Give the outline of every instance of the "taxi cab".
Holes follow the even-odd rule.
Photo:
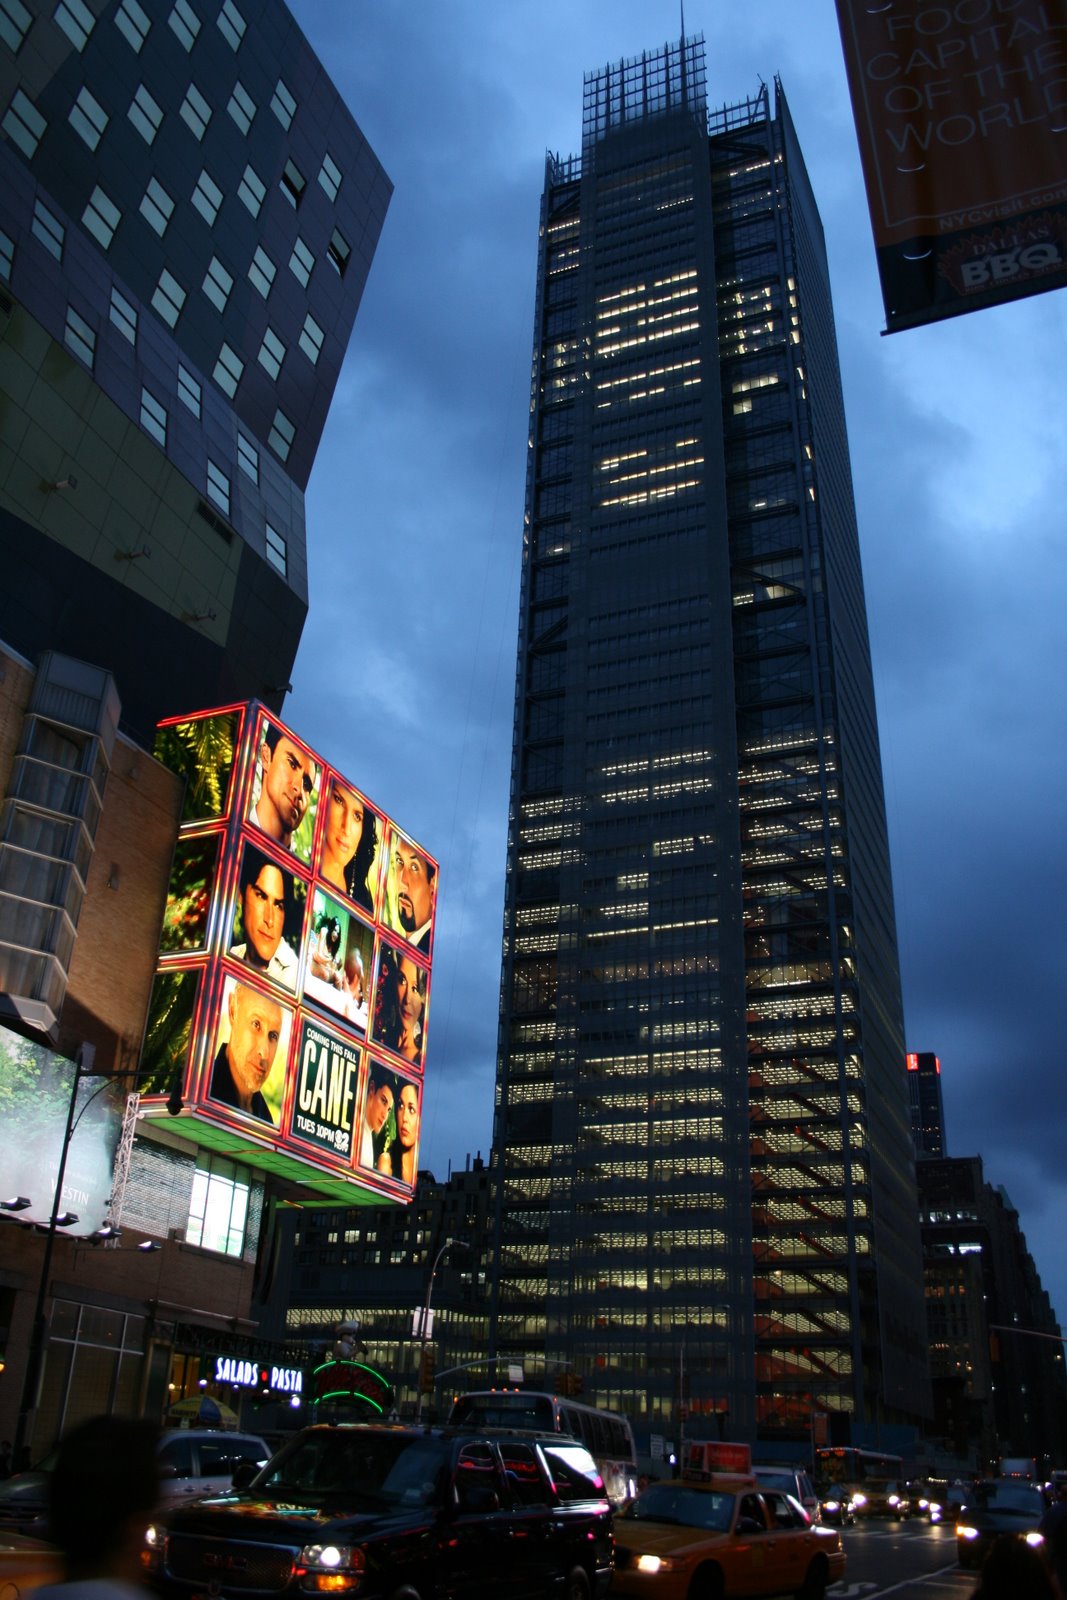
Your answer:
[[[615,1519],[615,1568],[611,1595],[630,1596],[635,1600],[731,1600],[735,1596],[762,1597],[790,1593],[808,1600],[822,1600],[827,1586],[845,1576],[845,1556],[838,1529],[813,1524],[802,1506],[790,1494],[761,1485],[750,1471],[720,1472],[713,1463],[697,1466],[685,1463],[680,1479],[651,1483]]]

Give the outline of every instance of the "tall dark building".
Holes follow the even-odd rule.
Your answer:
[[[640,1429],[722,1428],[737,1438],[807,1439],[813,1411],[828,1412],[838,1439],[855,1424],[914,1418],[928,1409],[921,1255],[906,1091],[895,927],[862,577],[826,256],[820,222],[782,87],[708,114],[702,39],[689,39],[587,76],[581,157],[548,159],[542,203],[504,940],[495,1141],[500,1183],[493,1337],[503,1359],[544,1350],[549,1370],[576,1371],[589,1398],[630,1412]]]
[[[382,168],[282,0],[1,0],[0,34],[0,533],[5,555],[0,601],[0,637],[31,660],[49,648],[111,669],[129,727],[145,742],[158,716],[250,696],[278,705],[287,687],[308,603],[303,495],[392,188]]]
[[[906,1060],[912,1136],[916,1156],[943,1157],[947,1155],[944,1127],[944,1111],[939,1057],[930,1052],[908,1053]]]

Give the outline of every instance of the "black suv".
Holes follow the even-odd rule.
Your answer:
[[[581,1444],[560,1435],[539,1436],[403,1426],[345,1424],[312,1426],[295,1437],[260,1471],[238,1470],[235,1491],[168,1510],[148,1531],[148,1564],[156,1591],[179,1600],[261,1600],[325,1594],[369,1600],[488,1600],[506,1591],[510,1600],[593,1600],[606,1592],[613,1567],[612,1512],[594,1461]]]

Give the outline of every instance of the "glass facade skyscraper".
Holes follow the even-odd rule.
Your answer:
[[[781,85],[709,115],[702,39],[688,39],[586,77],[582,156],[548,159],[541,218],[504,939],[495,1146],[500,1182],[493,1336],[497,1352],[553,1379],[577,1373],[587,1399],[625,1410],[650,1431],[688,1424],[753,1439],[797,1432],[823,1411],[849,1426],[928,1410],[921,1256],[910,1139],[892,894],[858,540],[825,249],[820,222]]]

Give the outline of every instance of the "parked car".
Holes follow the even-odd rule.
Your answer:
[[[802,1468],[785,1465],[754,1465],[752,1470],[759,1486],[780,1490],[792,1496],[799,1501],[814,1522],[821,1520],[820,1500],[808,1472]]]
[[[820,1503],[820,1520],[825,1523],[840,1526],[854,1525],[856,1518],[856,1507],[852,1491],[845,1484],[821,1482],[815,1485]]]
[[[445,1600],[460,1593],[468,1600],[493,1600],[505,1587],[510,1600],[594,1600],[606,1593],[612,1573],[612,1509],[596,1466],[585,1447],[565,1436],[376,1424],[316,1425],[302,1431],[262,1470],[242,1469],[231,1492],[169,1508],[148,1530],[145,1559],[156,1591],[181,1600],[208,1594],[302,1597],[315,1592],[359,1594],[359,1600]]]
[[[980,1567],[992,1543],[1001,1536],[1015,1537],[1040,1550],[1045,1541],[1039,1527],[1046,1509],[1045,1497],[1035,1483],[1019,1478],[986,1480],[979,1482],[967,1502],[960,1510],[956,1524],[957,1551],[960,1565],[966,1568]]]
[[[264,1466],[272,1452],[258,1435],[202,1429],[167,1430],[160,1437],[159,1456],[162,1493],[164,1500],[217,1492],[229,1486],[236,1467],[251,1461]],[[0,1481],[0,1528],[37,1536],[47,1534],[48,1482],[56,1454],[52,1452],[34,1469]]]
[[[689,1600],[689,1596],[724,1595],[767,1596],[789,1593],[811,1600],[821,1600],[827,1585],[844,1577],[845,1556],[838,1530],[814,1524],[797,1500],[785,1492],[763,1486],[754,1475],[710,1474],[705,1481],[672,1480],[650,1484],[616,1517],[615,1575],[611,1594],[636,1600]]]

